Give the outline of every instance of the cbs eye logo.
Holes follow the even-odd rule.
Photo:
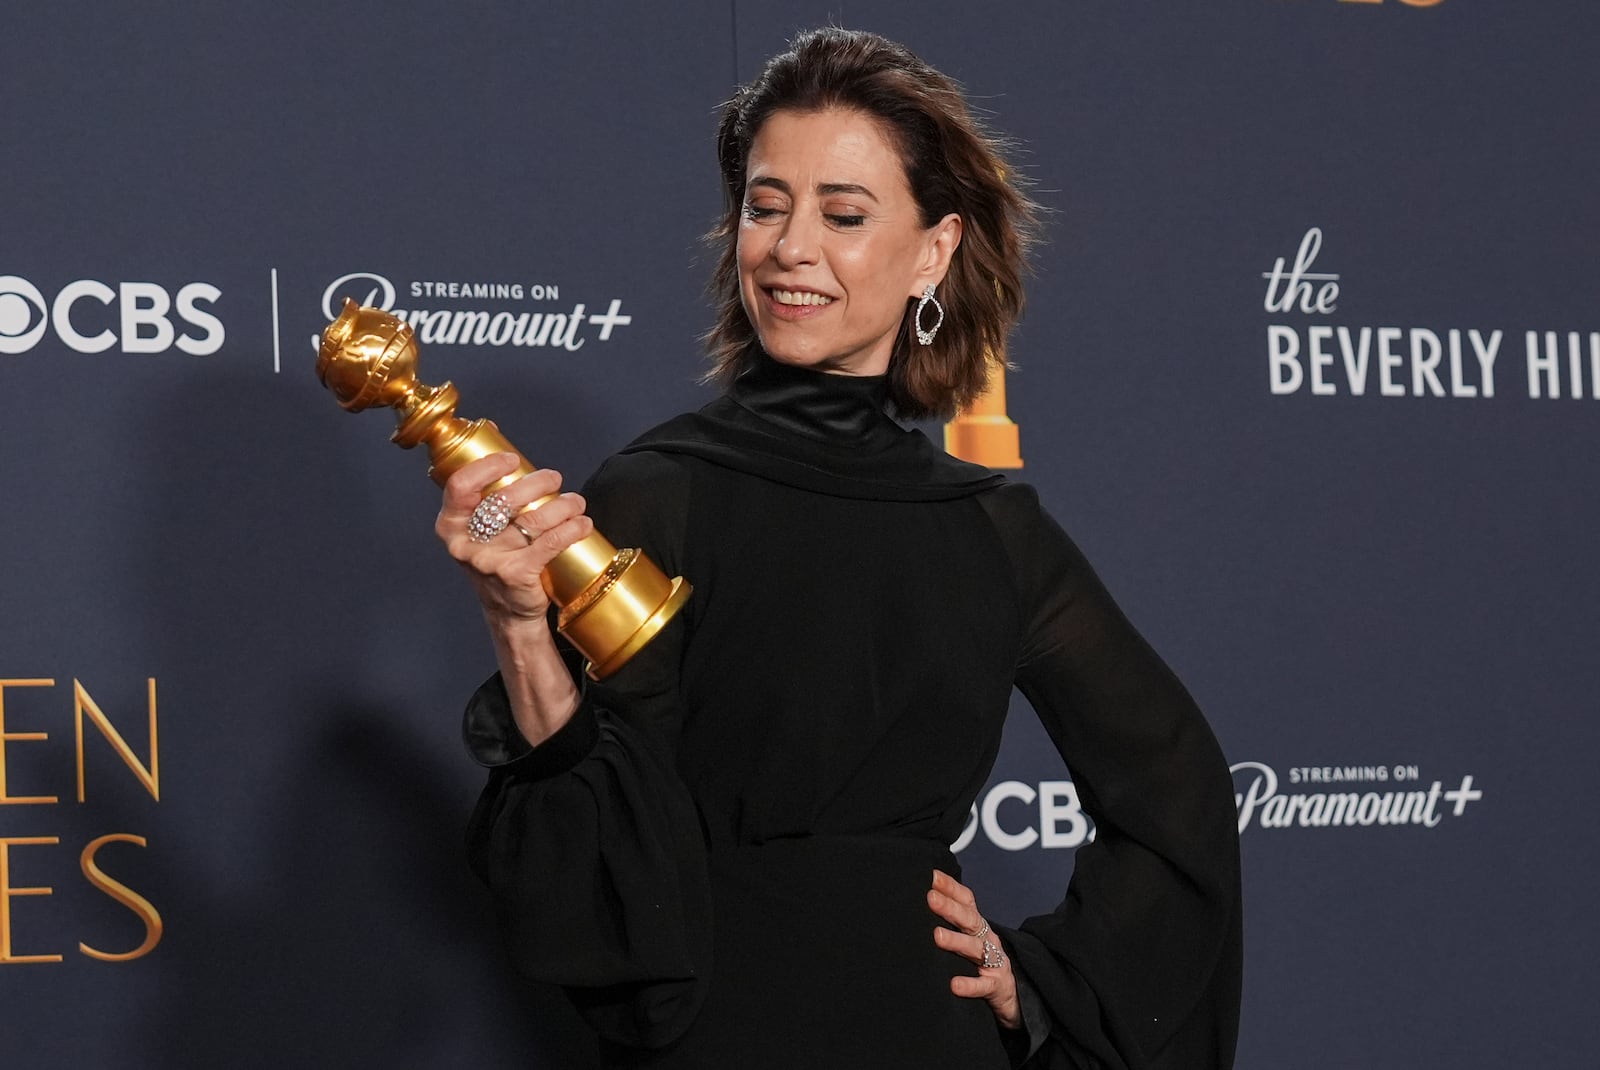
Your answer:
[[[60,342],[80,353],[99,353],[118,345],[123,353],[162,353],[174,347],[191,355],[210,355],[221,349],[226,333],[221,319],[200,305],[213,306],[222,294],[217,287],[198,282],[185,285],[173,295],[157,283],[123,282],[115,288],[95,280],[78,280],[65,285],[51,302],[33,283],[16,275],[0,276],[0,354],[20,354],[37,346],[52,327]]]
[[[32,348],[42,337],[48,324],[46,307],[43,296],[37,288],[25,280],[15,276],[0,277],[0,352],[17,353]]]

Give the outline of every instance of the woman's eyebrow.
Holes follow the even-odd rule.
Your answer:
[[[878,199],[867,187],[854,183],[822,183],[817,187],[818,193],[824,196],[846,194],[855,194],[865,196],[876,203]],[[787,195],[793,194],[788,183],[778,177],[760,176],[749,180],[748,188],[769,188]]]
[[[866,197],[876,202],[877,198],[867,187],[852,183],[825,183],[818,186],[818,192],[823,195],[858,194]]]
[[[764,176],[749,179],[748,188],[764,187],[770,188],[787,195],[792,192],[788,183],[779,178]]]

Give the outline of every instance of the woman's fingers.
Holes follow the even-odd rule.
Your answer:
[[[573,544],[594,531],[593,521],[580,511],[546,528],[535,529],[522,522],[523,526],[532,537],[531,543],[521,532],[512,532],[519,548],[523,548],[530,552],[516,556],[530,559],[536,570],[541,571],[549,561]],[[581,500],[579,505],[565,507],[581,510]]]
[[[988,998],[996,995],[1000,987],[1000,979],[993,972],[987,971],[977,976],[958,975],[952,978],[951,991],[956,995],[968,998]]]
[[[491,487],[516,470],[521,461],[515,454],[496,454],[465,465],[447,480],[435,531],[451,555],[466,568],[489,614],[512,619],[542,619],[549,604],[539,576],[553,558],[594,531],[593,522],[585,515],[586,503],[580,494],[560,492],[561,475],[553,470],[539,469],[492,492],[512,520],[486,541],[474,541],[468,524]]]
[[[989,955],[989,947],[998,950],[999,942],[978,911],[974,895],[968,888],[944,872],[936,870],[927,898],[930,908],[942,919],[956,928],[935,927],[934,940],[939,947],[962,956],[981,968],[977,976],[958,975],[951,979],[951,992],[960,997],[985,999],[1003,1026],[1014,1029],[1021,1026],[1020,1006],[1017,999],[1016,979],[1008,958],[1000,954],[996,963]],[[985,966],[986,959],[994,964]]]
[[[940,947],[957,953],[981,965],[985,957],[985,940],[993,940],[986,923],[976,908],[975,898],[969,889],[944,872],[935,870],[934,885],[928,893],[929,906],[937,915],[955,928],[936,927],[935,940]]]
[[[540,469],[503,488],[499,492],[506,500],[508,506],[514,514],[521,513],[531,505],[555,494],[560,490],[562,476],[552,469]]]
[[[573,544],[594,531],[593,521],[583,512],[586,503],[580,495],[568,493],[552,498],[531,512],[518,517],[499,534],[486,542],[476,543],[463,536],[450,541],[451,551],[470,568],[484,575],[493,576],[510,583],[524,583],[530,575],[536,577],[552,559]]]
[[[934,870],[933,888],[970,908],[975,909],[976,905],[974,896],[970,889],[950,875],[941,870]]]
[[[537,542],[543,534],[551,532],[567,521],[583,514],[586,507],[586,501],[576,492],[567,492],[548,498],[534,508],[517,516],[513,522]],[[517,541],[524,544],[530,541],[527,537],[515,531]],[[516,511],[516,504],[513,500],[511,507]]]
[[[931,909],[942,918],[969,934],[975,934],[982,929],[984,922],[976,907],[975,898],[969,889],[942,871],[935,870],[933,885],[928,894],[928,901]]]
[[[956,953],[979,965],[983,965],[984,953],[984,939],[992,939],[992,936],[978,937],[964,932],[960,932],[940,926],[935,928],[935,943],[942,948]]]
[[[498,453],[468,463],[452,474],[445,484],[441,520],[448,516],[458,517],[464,522],[483,497],[488,486],[516,470],[521,461],[516,454]]]
[[[435,525],[436,533],[458,559],[468,563],[478,558],[477,550],[483,543],[468,543],[468,522],[492,485],[515,469],[519,461],[515,454],[498,454],[464,466],[446,482],[443,503]],[[535,503],[555,500],[561,481],[560,473],[547,469],[540,469],[494,492],[514,519],[489,543],[498,543],[503,550],[525,545],[532,540],[516,532],[516,524],[533,535],[533,528],[521,515]],[[569,516],[571,511],[548,515],[542,528],[554,527]]]

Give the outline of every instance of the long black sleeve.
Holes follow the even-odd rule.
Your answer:
[[[677,690],[684,627],[682,615],[604,683],[585,681],[581,705],[571,721],[538,746],[529,748],[514,725],[502,681],[496,675],[475,694],[466,711],[465,730],[469,751],[492,771],[468,829],[468,858],[493,895],[515,967],[530,978],[562,984],[599,1036],[622,1044],[659,1048],[683,1034],[704,998],[711,957],[710,901],[704,845],[694,803],[675,772],[674,749],[682,717]],[[670,576],[677,569],[687,491],[677,465],[656,455],[615,457],[583,488],[598,529],[617,545],[643,548]]]
[[[1231,1067],[1237,1031],[1242,964],[1239,854],[1231,783],[1225,759],[1208,725],[1186,690],[1123,616],[1069,536],[1042,510],[1032,488],[1012,483],[983,498],[1012,560],[1026,626],[1016,680],[1065,760],[1097,835],[1078,850],[1066,897],[1054,911],[1000,931],[1017,967],[1043,999],[1053,1019],[1051,1034],[1027,1065],[1052,1070],[1108,1067],[1135,1070],[1206,1070]]]

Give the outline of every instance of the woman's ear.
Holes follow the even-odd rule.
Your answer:
[[[922,263],[914,279],[914,290],[908,296],[913,298],[920,297],[927,285],[939,285],[945,278],[955,251],[960,243],[963,231],[963,222],[958,214],[952,213],[947,215],[926,232],[927,243]]]

